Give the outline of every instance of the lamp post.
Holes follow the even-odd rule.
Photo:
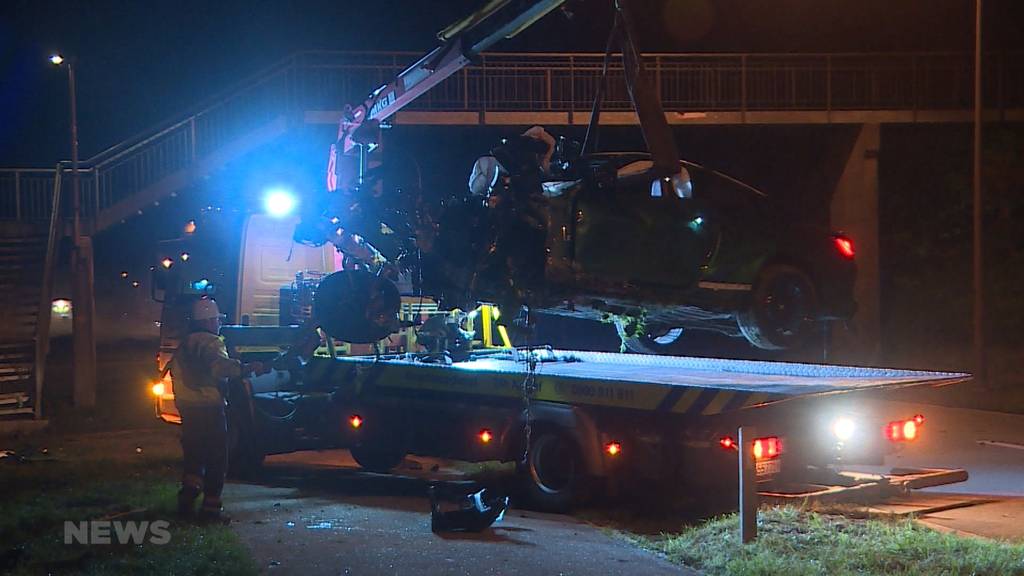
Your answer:
[[[987,385],[987,365],[985,337],[985,318],[983,252],[983,205],[982,182],[982,112],[983,108],[982,93],[982,0],[975,0],[975,42],[974,65],[973,156],[973,293],[973,370],[976,378]]]
[[[94,290],[92,241],[90,237],[81,235],[81,204],[76,91],[74,61],[54,53],[48,58],[52,65],[67,67],[70,108],[70,131],[72,166],[72,189],[73,247],[71,259],[72,285],[72,307],[73,355],[74,375],[73,396],[74,406],[81,408],[91,408],[95,406],[96,386],[96,356],[94,322]]]

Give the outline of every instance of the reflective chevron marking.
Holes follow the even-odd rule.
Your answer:
[[[767,401],[770,395],[763,393],[753,393],[746,400],[743,404],[744,407],[754,406],[763,403]]]
[[[595,405],[700,416],[712,416],[761,405],[778,398],[776,394],[696,386],[639,384],[615,379],[604,380],[585,378],[560,378],[541,373],[537,378],[534,399],[561,403]],[[522,380],[522,374],[502,372],[453,371],[445,366],[397,364],[382,362],[354,362],[315,357],[308,368],[311,381],[350,382],[356,395],[368,387],[396,388],[508,398],[519,397]]]
[[[730,390],[724,390],[718,392],[712,400],[701,412],[702,415],[712,415],[720,413],[729,401],[737,392]]]
[[[680,413],[686,413],[694,404],[700,396],[703,390],[700,388],[688,388],[673,408],[673,412]]]

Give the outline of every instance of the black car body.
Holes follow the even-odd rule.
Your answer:
[[[443,308],[470,310],[480,301],[499,304],[508,321],[522,308],[562,315],[613,321],[619,329],[625,347],[640,352],[659,352],[685,329],[711,330],[746,339],[761,349],[799,348],[822,321],[850,319],[856,308],[853,298],[855,267],[851,240],[823,228],[789,218],[767,195],[731,177],[683,160],[674,174],[656,171],[647,153],[590,154],[545,172],[537,169],[529,139],[520,138],[493,149],[507,171],[487,196],[459,195],[431,205],[420,196],[401,209],[384,194],[373,203],[363,201],[356,220],[349,202],[323,214],[320,229],[358,231],[361,241],[381,249],[392,270],[378,270],[374,279],[358,277],[373,266],[358,266],[332,282],[321,300],[336,338],[369,341],[387,334],[391,306],[397,311],[398,294],[383,278],[412,277],[412,292],[439,299]],[[345,252],[353,242],[331,239]],[[343,314],[335,303],[346,301]]]
[[[657,352],[683,329],[704,329],[747,338],[755,346],[772,350],[800,346],[818,321],[850,319],[856,308],[853,298],[855,267],[850,240],[823,227],[796,222],[779,209],[765,194],[733,178],[689,162],[681,162],[679,174],[667,177],[653,175],[648,155],[640,153],[591,154],[567,179],[541,178],[540,193],[514,195],[515,177],[485,202],[473,197],[450,206],[435,228],[437,233],[422,265],[428,291],[461,306],[467,298],[516,303],[515,298],[547,313],[611,320],[618,324],[626,346],[636,351]]]

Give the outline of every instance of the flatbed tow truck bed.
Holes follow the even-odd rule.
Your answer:
[[[756,468],[762,491],[781,499],[808,497],[837,498],[844,493],[879,494],[965,480],[964,470],[918,470],[873,477],[844,475],[836,464],[882,464],[886,454],[913,447],[924,416],[869,411],[857,400],[857,392],[909,386],[942,386],[969,380],[970,374],[959,373],[707,358],[651,356],[536,348],[476,350],[460,361],[422,354],[340,357],[316,354],[303,365],[252,378],[243,396],[236,395],[229,408],[229,421],[237,422],[239,445],[228,453],[260,462],[264,455],[312,448],[347,447],[361,467],[386,473],[410,454],[462,460],[516,462],[529,499],[542,509],[565,510],[578,497],[582,478],[597,479],[607,486],[632,477],[689,483],[722,493],[736,478],[736,429],[755,429],[766,452]],[[159,397],[158,414],[170,422],[174,417],[171,393]],[[835,432],[838,418],[857,423],[848,435]]]
[[[712,415],[737,409],[763,406],[789,399],[866,390],[926,385],[941,386],[962,382],[970,378],[970,374],[943,372],[690,357],[676,357],[544,349],[535,349],[533,400],[691,414]],[[467,360],[448,364],[422,361],[422,356],[360,357],[337,358],[335,365],[327,358],[315,358],[310,367],[312,379],[345,372],[339,368],[353,364],[372,371],[377,384],[486,396],[520,396],[523,379],[530,375],[529,351],[515,350],[475,354]]]

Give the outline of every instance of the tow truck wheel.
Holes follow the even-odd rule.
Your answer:
[[[801,269],[785,264],[772,264],[763,270],[754,286],[749,307],[737,314],[737,322],[741,332],[751,344],[759,348],[769,350],[781,350],[799,348],[814,331],[818,305],[817,294],[812,280]]]
[[[379,473],[385,473],[389,472],[400,464],[404,459],[406,454],[404,450],[397,448],[388,448],[361,446],[355,446],[350,449],[352,457],[360,467],[366,470]]]
[[[550,512],[565,512],[581,499],[584,482],[584,472],[579,449],[574,440],[566,433],[555,430],[536,430],[532,435],[525,466],[521,466],[519,471],[525,498],[537,509]]]

